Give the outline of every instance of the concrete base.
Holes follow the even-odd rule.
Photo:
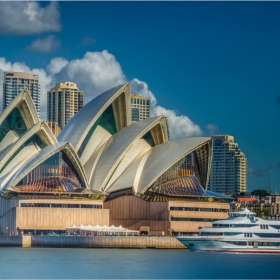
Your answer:
[[[101,236],[89,237],[67,236],[37,236],[34,235],[30,236],[4,236],[0,237],[0,246],[11,246],[34,247],[52,247],[85,248],[154,248],[177,249],[186,249],[186,247],[182,244],[174,237],[148,237],[144,236],[140,237],[129,237]]]

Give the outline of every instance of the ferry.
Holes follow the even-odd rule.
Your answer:
[[[225,220],[220,220],[212,222],[212,228],[203,228],[198,230],[198,233],[192,236],[177,236],[177,239],[188,248],[192,251],[224,252],[241,253],[280,253],[280,220],[266,220],[256,217],[256,214],[250,211],[246,208],[244,208],[240,211],[236,212],[229,212],[229,217]]]

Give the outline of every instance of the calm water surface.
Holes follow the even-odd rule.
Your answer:
[[[69,249],[47,248],[22,248],[0,247],[0,279],[8,278],[59,279],[119,278],[166,279],[203,279],[231,279],[235,278],[260,279],[275,279],[280,278],[279,266],[280,262],[280,255],[260,255],[240,254],[218,253],[195,253],[184,250],[148,249]]]

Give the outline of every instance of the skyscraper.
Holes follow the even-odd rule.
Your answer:
[[[242,192],[246,192],[247,186],[247,160],[243,152],[238,148],[238,144],[234,142],[234,137],[227,135],[219,135],[217,136],[213,136],[213,153],[211,173],[208,185],[208,190],[219,193],[228,194],[238,193]]]
[[[70,119],[84,106],[84,92],[80,91],[75,83],[71,82],[64,82],[60,83],[57,83],[55,87],[48,91],[47,96],[47,120],[51,122],[57,122],[61,129],[65,126]]]
[[[39,115],[40,117],[40,92],[39,75],[34,73],[18,72],[4,72],[3,93],[3,111],[4,111],[6,107],[10,104],[15,97],[25,89],[28,89],[32,98],[36,108]]]
[[[150,117],[150,99],[136,94],[137,93],[131,93],[131,117],[132,123],[146,119]]]

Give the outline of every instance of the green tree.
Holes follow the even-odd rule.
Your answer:
[[[264,216],[271,216],[271,212],[270,208],[263,208],[262,213],[263,211]]]
[[[258,211],[255,211],[257,217],[258,217],[262,218],[263,216],[263,212],[260,210],[256,210]]]
[[[269,196],[270,194],[265,190],[258,189],[253,191],[252,190],[251,195],[253,195],[261,197]]]

